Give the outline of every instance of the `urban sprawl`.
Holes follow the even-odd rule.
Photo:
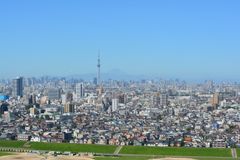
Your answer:
[[[216,148],[235,147],[240,145],[240,84],[236,83],[215,83],[212,81],[206,81],[200,84],[194,83],[188,83],[178,80],[152,80],[130,81],[122,81],[110,80],[99,83],[96,78],[91,82],[76,79],[56,78],[47,77],[37,78],[25,78],[19,77],[12,80],[0,80],[0,139],[32,141],[33,142],[51,142],[62,143],[62,142],[86,144],[152,146],[167,147],[211,147]]]

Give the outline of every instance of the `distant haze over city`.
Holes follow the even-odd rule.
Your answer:
[[[89,0],[0,0],[0,160],[14,160],[18,159],[37,160],[114,160],[180,160],[239,159],[240,155],[240,0]]]
[[[240,18],[239,1],[230,1],[232,2],[214,0],[210,1],[205,0],[201,1],[160,1],[156,0],[146,1],[112,1],[108,0],[100,1],[95,0],[85,1],[72,1],[68,3],[61,1],[54,0],[50,1],[0,1],[0,8],[1,19],[0,24],[0,54],[1,58],[0,69],[0,78],[12,78],[20,75],[25,77],[50,75],[53,76],[68,76],[77,75],[85,78],[92,74],[91,78],[96,77],[97,69],[97,60],[98,52],[100,52],[101,62],[101,72],[104,78],[120,79],[169,78],[178,78],[186,80],[203,80],[207,79],[218,80],[240,80],[240,74],[239,70],[240,48]]]

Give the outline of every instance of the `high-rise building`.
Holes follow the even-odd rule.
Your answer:
[[[167,94],[161,94],[160,97],[160,106],[163,107],[168,105],[168,98]]]
[[[120,94],[118,95],[119,103],[126,104],[126,95],[124,94]]]
[[[60,89],[53,88],[49,88],[51,89],[48,89],[48,99],[51,100],[59,100],[60,98],[60,94],[61,96],[60,91]]]
[[[168,98],[167,94],[163,94],[157,93],[154,95],[153,96],[153,107],[162,107],[167,106],[168,102]]]
[[[153,107],[159,107],[160,105],[160,93],[157,93],[153,95],[152,99],[152,103]]]
[[[80,99],[84,97],[84,87],[83,83],[77,83],[76,86],[76,93],[77,101],[82,100]]]
[[[15,79],[13,79],[13,95],[12,93],[13,97],[22,97],[23,95],[23,77],[18,77]]]
[[[29,96],[28,100],[29,104],[36,104],[36,95],[33,94]]]
[[[67,98],[66,94],[62,94],[61,97],[63,106],[64,105],[67,103]]]
[[[219,98],[219,93],[214,93],[213,97],[211,98],[211,102],[212,106],[217,107],[218,106],[220,101]]]
[[[64,107],[64,113],[74,113],[74,105],[69,102],[65,104]]]
[[[30,116],[35,116],[36,115],[38,111],[37,108],[33,107],[29,109],[30,113]]]
[[[118,110],[119,103],[119,99],[114,98],[113,100],[112,98],[112,112],[114,112]]]

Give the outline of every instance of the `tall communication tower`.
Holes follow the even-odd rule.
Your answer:
[[[97,66],[98,70],[97,75],[97,84],[100,85],[101,85],[101,80],[100,77],[101,79],[100,74],[101,65],[100,61],[101,63],[100,58],[100,50],[98,53],[98,62]]]

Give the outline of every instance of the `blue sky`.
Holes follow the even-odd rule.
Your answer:
[[[96,73],[96,62],[98,51],[100,48],[102,60],[102,68],[103,72],[107,72],[113,69],[119,69],[130,74],[139,74],[154,75],[165,78],[172,77],[186,79],[231,79],[240,80],[240,5],[240,1],[236,0],[227,1],[219,0],[200,0],[196,1],[190,0],[103,0],[6,0],[0,2],[0,54],[1,58],[0,69],[1,77],[14,77],[18,75],[29,76],[52,75],[66,75],[90,73]]]

